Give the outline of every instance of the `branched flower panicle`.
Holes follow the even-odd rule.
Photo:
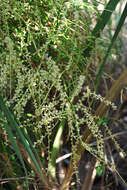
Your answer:
[[[108,135],[110,136],[115,145],[118,150],[122,152],[122,153],[125,158],[127,154],[125,152],[120,146],[118,142],[116,140],[111,131],[112,130],[108,128],[110,127],[106,125],[108,124],[103,123],[104,126]]]
[[[85,76],[84,75],[80,75],[79,77],[78,84],[76,86],[76,88],[75,88],[73,93],[71,97],[71,102],[73,102],[74,98],[79,95],[80,92],[82,88],[83,84],[85,80]]]
[[[91,108],[84,106],[82,102],[83,102],[83,100],[88,98],[91,97],[95,99],[95,100],[99,100],[107,105],[112,105],[110,106],[114,109],[116,109],[116,106],[111,102],[107,100],[101,96],[91,92],[91,90],[87,87],[85,92],[83,92],[83,94],[81,98],[75,106],[76,114],[75,113],[76,121],[78,125],[76,125],[77,131],[77,137],[79,137],[80,131],[80,126],[84,124],[85,125],[87,125],[90,130],[95,138],[96,138],[97,144],[97,150],[95,150],[91,148],[90,147],[85,145],[87,149],[88,150],[93,154],[98,157],[100,161],[104,161],[105,160],[104,149],[104,142],[102,133],[98,126],[97,122],[99,119],[99,118],[91,113]],[[83,113],[82,117],[80,116],[79,118],[79,113],[80,111],[82,115]],[[80,139],[82,142],[81,138]],[[83,144],[84,146],[84,143]]]
[[[87,94],[92,97],[96,99],[94,100],[99,100],[108,106],[111,106],[114,111],[115,109],[116,111],[117,107],[115,104],[101,96],[101,95],[96,94],[95,92],[91,92],[91,91],[87,85]]]
[[[96,123],[97,117],[95,116],[91,113],[90,114],[87,108],[87,107],[81,105],[81,101],[79,101],[79,105],[78,103],[76,110],[77,108],[77,112],[80,108],[84,114],[84,124],[86,123],[88,127],[92,133],[95,138],[96,138],[97,142],[97,149],[98,155],[103,161],[104,159],[104,145],[103,134],[102,136],[101,131]]]
[[[101,161],[105,161],[104,154],[104,139],[102,132],[97,123],[99,118],[94,115],[95,111],[90,100],[96,103],[101,102],[115,110],[116,110],[116,106],[111,102],[91,90],[87,85],[92,83],[88,79],[89,75],[88,66],[92,63],[96,67],[95,62],[93,63],[92,53],[91,58],[84,59],[84,43],[90,41],[91,35],[91,19],[85,19],[90,18],[88,13],[91,9],[93,12],[93,6],[81,0],[64,1],[47,1],[43,7],[43,1],[26,1],[27,3],[23,1],[8,1],[8,4],[5,0],[1,1],[0,10],[0,23],[3,23],[0,36],[0,47],[0,91],[5,100],[7,105],[17,117],[19,121],[21,129],[25,129],[28,133],[33,142],[34,146],[40,154],[39,148],[44,147],[48,156],[45,161],[49,161],[51,157],[52,144],[54,143],[54,136],[57,132],[58,128],[56,127],[63,119],[66,119],[66,124],[64,129],[68,132],[67,137],[61,137],[64,139],[66,138],[71,143],[72,153],[72,159],[76,174],[77,169],[76,160],[78,160],[78,147],[79,143],[94,156]],[[92,147],[84,142],[83,143],[82,135],[87,125],[92,134],[96,139],[96,147]],[[104,124],[106,131],[111,137],[117,148],[123,152],[116,140],[115,141],[109,128]],[[86,66],[84,68],[84,61]],[[92,68],[90,68],[91,73]]]

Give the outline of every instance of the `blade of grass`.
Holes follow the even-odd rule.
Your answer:
[[[25,132],[25,130],[22,130],[22,132],[24,136],[27,140],[29,143],[31,149],[35,155],[41,168],[42,168],[42,164],[39,156],[36,150],[33,146],[33,144],[30,138],[28,133]]]
[[[30,157],[30,158],[33,162],[39,173],[41,178],[46,185],[47,185],[47,183],[43,175],[40,167],[32,151],[28,142],[24,136],[16,121],[15,121],[13,116],[9,110],[6,106],[1,95],[0,96],[0,108],[3,112],[7,119],[10,125],[17,133],[21,141],[25,148],[25,149],[28,153]]]
[[[91,41],[89,42],[87,47],[84,51],[84,57],[90,57],[90,53],[93,48],[94,48],[95,44],[95,40],[99,37],[100,37],[100,35],[104,28],[108,22],[112,14],[120,0],[110,0],[106,7],[105,8],[101,15],[98,19],[98,21],[93,30],[91,35],[92,37]]]
[[[38,160],[38,162],[41,168],[42,168],[42,164],[39,156],[36,150],[33,146],[33,143],[30,138],[28,133],[26,133],[28,132],[23,129],[25,128],[20,128],[24,136],[29,143],[30,147],[34,153],[36,157]],[[16,118],[14,114],[14,119],[17,123],[19,127],[20,125],[20,123]]]
[[[63,131],[63,130],[65,123],[65,121],[67,120],[63,119],[60,124],[57,132],[55,138],[53,145],[52,151],[51,154],[51,158],[49,162],[48,169],[49,172],[53,180],[54,179],[55,181],[56,175],[56,160],[60,147],[61,138]]]
[[[2,120],[3,126],[4,126],[7,133],[10,139],[10,141],[15,150],[16,153],[22,165],[25,172],[26,178],[26,183],[28,187],[28,177],[26,168],[21,154],[17,145],[16,141],[12,132],[11,129],[5,121],[4,123],[4,118],[2,114],[3,113],[0,113],[0,117]]]
[[[117,38],[119,33],[120,32],[125,20],[127,16],[127,2],[126,4],[122,14],[119,22],[114,34],[110,44],[107,51],[103,61],[97,74],[96,79],[96,85],[97,83],[96,87],[96,91],[97,93],[100,84],[100,80],[103,72],[104,71],[104,67],[106,63],[108,57],[113,45]]]

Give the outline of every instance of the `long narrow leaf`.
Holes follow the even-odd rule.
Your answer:
[[[111,16],[117,5],[120,0],[117,0],[113,1],[115,0],[110,0],[102,14],[99,19],[95,27],[92,32],[92,35],[96,37],[99,37],[101,32],[104,28],[108,22]]]
[[[1,109],[4,113],[10,125],[17,133],[21,141],[25,148],[25,149],[28,153],[30,157],[30,158],[33,162],[38,171],[39,172],[42,179],[45,184],[47,184],[47,182],[46,182],[38,163],[30,147],[28,142],[24,136],[16,121],[15,121],[13,116],[9,110],[4,103],[2,96],[0,96],[0,107]]]
[[[12,132],[11,129],[5,121],[4,123],[4,119],[2,113],[0,113],[0,117],[2,120],[3,126],[4,126],[7,133],[10,139],[10,141],[15,150],[16,153],[22,165],[25,172],[26,178],[26,183],[28,187],[28,177],[26,168],[21,154],[17,145],[16,141]]]
[[[24,136],[29,143],[31,149],[35,155],[41,168],[42,168],[42,164],[40,160],[39,156],[36,150],[33,146],[33,144],[29,136],[29,134],[26,134],[25,130],[22,131]]]
[[[101,33],[108,22],[111,16],[117,5],[120,0],[110,0],[106,7],[105,8],[101,15],[98,19],[98,21],[94,28],[92,32],[92,36],[91,34],[92,38],[90,42],[89,42],[87,47],[84,52],[84,57],[89,57],[90,55],[91,50],[94,48],[95,44],[96,37],[97,39],[100,35],[100,33]]]
[[[29,143],[30,147],[38,160],[38,162],[42,169],[42,164],[40,160],[40,158],[36,150],[33,146],[33,143],[30,138],[28,133],[25,132],[24,128],[21,128],[21,130],[24,136]],[[15,116],[14,115],[14,119],[18,125],[19,126],[20,126],[20,122],[17,120]]]
[[[96,89],[96,93],[98,90],[99,86],[102,73],[103,73],[104,67],[106,63],[108,57],[113,45],[117,38],[119,33],[120,32],[125,20],[127,16],[127,2],[126,4],[122,14],[119,22],[114,34],[110,44],[107,51],[102,64],[100,68],[96,77],[97,84]]]
[[[54,180],[56,176],[56,160],[60,147],[61,138],[63,131],[64,125],[66,120],[64,119],[63,119],[60,124],[59,127],[59,128],[55,137],[55,139],[53,145],[51,156],[51,158],[49,162],[48,169],[48,170]]]

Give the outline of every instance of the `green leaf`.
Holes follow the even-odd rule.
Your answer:
[[[30,113],[25,114],[29,117],[30,117],[34,116]]]
[[[27,172],[24,162],[22,158],[22,156],[17,145],[16,140],[12,132],[12,130],[9,125],[5,122],[4,123],[4,118],[1,112],[0,113],[0,117],[2,120],[2,122],[10,139],[10,141],[15,150],[16,153],[24,169],[26,177],[26,183],[28,187],[28,180],[27,175],[28,177]],[[1,96],[0,98],[0,107],[1,105]]]
[[[104,166],[105,165],[101,164],[96,167],[96,171],[98,176],[101,176],[103,172]]]
[[[109,118],[105,117],[104,118],[99,120],[98,123],[98,125],[102,125],[103,123],[107,123],[109,120]]]
[[[53,146],[51,154],[51,158],[48,165],[48,170],[50,173],[53,179],[55,179],[56,175],[56,160],[60,147],[61,138],[63,131],[64,125],[66,120],[64,119],[63,119],[60,124],[54,140]]]
[[[100,37],[100,35],[104,28],[108,22],[111,16],[117,5],[120,0],[110,0],[104,10],[101,15],[98,19],[97,23],[94,28],[92,32],[92,38],[90,42],[89,41],[88,46],[85,50],[84,53],[84,57],[89,57],[90,55],[91,50],[94,48],[95,44],[95,40],[99,37]]]
[[[11,157],[11,160],[15,160],[15,156],[13,154]]]
[[[105,122],[106,124],[109,120],[109,118],[105,117],[103,119],[104,124]]]
[[[9,125],[5,125],[7,124],[5,123],[4,122],[5,128],[9,136],[11,142],[14,147],[17,154],[21,157],[21,155],[18,147],[16,143],[14,134],[12,133],[12,129],[16,132],[18,137],[24,146],[25,150],[28,152],[30,158],[33,162],[40,175],[40,176],[45,184],[47,184],[47,182],[46,182],[44,177],[42,173],[42,171],[38,162],[36,159],[36,158],[31,148],[32,144],[32,143],[29,138],[26,139],[21,129],[20,129],[18,124],[14,118],[13,114],[11,114],[10,110],[7,108],[3,100],[2,96],[0,96],[0,109],[2,110],[8,121]],[[23,162],[22,163],[23,165]]]
[[[100,68],[96,77],[96,81],[97,83],[96,87],[96,91],[97,93],[100,84],[100,80],[103,72],[104,71],[104,67],[106,63],[108,57],[113,45],[116,40],[119,33],[120,32],[125,20],[127,16],[127,2],[126,4],[122,14],[119,22],[114,34],[110,44],[107,51],[101,66],[100,67]]]

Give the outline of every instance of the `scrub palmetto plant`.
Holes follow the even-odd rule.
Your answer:
[[[121,75],[108,92],[105,98],[97,94],[107,59],[127,16],[127,3],[121,15],[112,38],[102,59],[102,64],[98,66],[98,73],[91,74],[92,67],[89,62],[93,60],[93,56],[100,47],[96,43],[103,35],[103,31],[108,24],[115,9],[120,0],[111,0],[106,4],[102,14],[97,10],[94,3],[86,1],[46,1],[15,1],[1,1],[0,10],[1,14],[0,19],[1,24],[0,33],[0,57],[1,61],[0,66],[0,79],[1,83],[0,92],[0,116],[1,126],[0,133],[2,137],[0,142],[2,150],[6,152],[5,156],[0,155],[0,161],[9,160],[10,174],[2,168],[1,179],[5,176],[9,178],[19,175],[19,179],[8,187],[14,189],[20,185],[25,189],[29,188],[31,184],[36,188],[39,182],[42,189],[56,189],[65,190],[69,189],[70,184],[73,174],[76,174],[79,162],[85,150],[89,152],[101,163],[105,165],[111,164],[105,160],[104,147],[104,140],[100,126],[104,125],[109,136],[112,136],[108,127],[108,120],[104,119],[108,109],[116,110],[116,106],[113,103],[121,91],[127,84],[127,68]],[[61,148],[61,141],[69,141],[71,145],[71,160],[67,171],[61,183],[59,183],[56,170],[57,166],[56,162]],[[93,13],[98,15],[95,27],[91,28],[92,20],[89,13]],[[96,148],[93,148],[88,144],[92,136],[96,138]],[[124,152],[116,141],[112,138],[118,149]],[[20,178],[25,173],[24,182],[20,182]],[[101,104],[94,108],[96,102]],[[31,180],[38,179],[36,184]],[[22,165],[18,171],[19,162]],[[90,178],[86,183],[90,183]],[[92,83],[93,87],[90,87]]]

